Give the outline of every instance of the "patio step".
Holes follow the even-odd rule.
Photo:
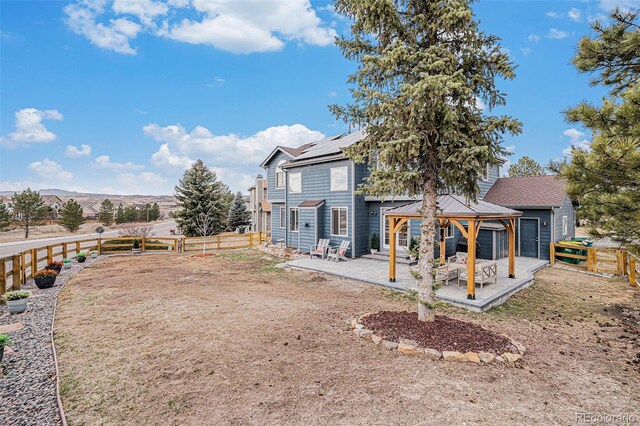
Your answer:
[[[374,254],[366,254],[361,257],[364,258],[387,262],[389,261],[390,255],[388,252],[378,252]],[[401,264],[413,265],[417,264],[417,261],[411,260],[408,256],[404,255],[396,255],[396,263]]]

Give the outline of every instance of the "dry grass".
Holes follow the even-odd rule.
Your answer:
[[[540,272],[535,285],[517,295],[501,308],[479,315],[449,307],[441,309],[450,316],[471,320],[521,341],[530,349],[518,369],[501,365],[483,366],[437,362],[400,355],[351,337],[349,321],[362,313],[385,309],[415,309],[412,298],[353,281],[276,267],[278,260],[256,251],[233,251],[217,257],[198,259],[166,256],[116,257],[98,263],[72,278],[61,293],[55,331],[61,369],[63,400],[70,424],[488,424],[573,424],[576,412],[640,414],[640,370],[627,363],[639,352],[638,331],[609,314],[611,304],[626,304],[640,309],[639,291],[620,282],[549,268]]]

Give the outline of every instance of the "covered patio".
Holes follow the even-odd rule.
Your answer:
[[[440,195],[437,200],[438,211],[437,216],[441,233],[439,252],[440,252],[440,265],[444,265],[446,261],[446,251],[444,233],[449,224],[456,226],[467,240],[468,244],[466,274],[467,299],[476,300],[476,241],[480,227],[484,221],[495,221],[501,224],[508,232],[508,278],[516,279],[515,256],[515,221],[523,213],[511,209],[480,200],[474,203],[467,202],[463,197],[452,195]],[[411,219],[422,219],[421,211],[422,202],[418,201],[387,210],[384,214],[389,219],[390,239],[389,272],[388,270],[389,283],[396,282],[397,277],[396,254],[396,233]]]

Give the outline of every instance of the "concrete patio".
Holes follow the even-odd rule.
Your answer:
[[[462,279],[459,288],[455,278],[438,290],[435,296],[440,300],[477,312],[482,312],[499,305],[520,290],[529,286],[533,281],[534,273],[548,264],[548,261],[534,258],[516,257],[515,268],[516,278],[508,278],[508,259],[504,258],[497,261],[497,283],[485,283],[483,290],[478,283],[476,289],[476,300],[467,300],[467,294],[466,283]],[[403,264],[397,264],[396,283],[388,282],[388,262],[362,258],[338,262],[323,260],[317,258],[311,259],[306,258],[286,262],[288,267],[310,270],[362,281],[402,291],[410,290],[417,291],[417,285],[410,271],[410,266]]]

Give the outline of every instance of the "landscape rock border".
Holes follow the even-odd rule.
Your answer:
[[[355,337],[371,341],[375,344],[389,350],[396,350],[404,355],[415,356],[423,356],[428,359],[435,361],[469,362],[477,364],[505,363],[512,365],[521,360],[526,351],[525,346],[519,342],[511,340],[511,344],[518,350],[518,353],[506,352],[500,354],[481,351],[477,352],[467,352],[463,353],[456,351],[439,351],[435,349],[421,347],[417,342],[410,340],[402,339],[398,342],[387,340],[382,336],[376,335],[374,331],[366,328],[361,321],[371,313],[366,313],[358,318],[351,320],[351,326],[352,332]]]

